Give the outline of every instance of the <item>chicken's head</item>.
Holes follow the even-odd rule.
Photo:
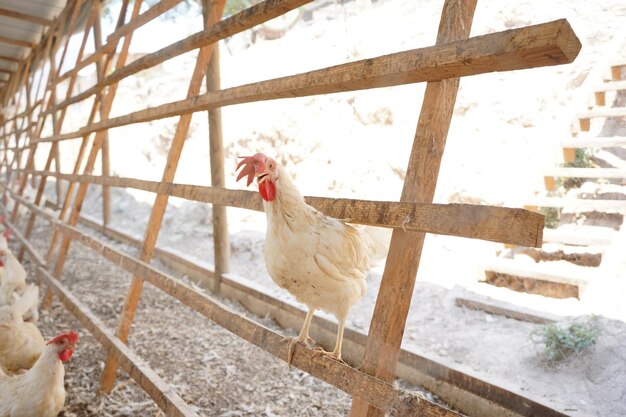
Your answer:
[[[49,341],[46,345],[52,345],[53,349],[57,352],[59,359],[63,362],[67,362],[72,355],[75,346],[78,341],[78,334],[73,331],[65,332],[58,335]]]
[[[249,186],[253,181],[256,176],[257,179],[259,192],[265,201],[270,202],[274,200],[276,196],[276,184],[279,178],[277,162],[261,153],[254,154],[256,155],[245,157],[239,157],[242,159],[237,166],[236,170],[242,168],[237,177],[237,181],[247,176],[247,185]]]

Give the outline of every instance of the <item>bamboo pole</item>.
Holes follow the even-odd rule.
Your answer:
[[[168,194],[158,194],[155,198],[148,223],[140,256],[140,260],[146,262],[152,259],[158,236],[169,198]],[[172,182],[175,176],[181,154],[191,121],[191,114],[187,114],[180,117],[170,148],[165,168],[162,177],[162,182]],[[125,302],[118,328],[117,335],[123,342],[127,341],[136,310],[139,303],[143,287],[143,277],[134,275]],[[201,49],[198,55],[188,90],[187,97],[193,97],[197,95],[201,87],[209,59],[214,48],[214,43]],[[118,365],[116,359],[109,354],[101,379],[101,392],[110,393],[116,378]],[[211,21],[216,22],[221,18],[225,4],[225,0],[214,0],[211,17]]]
[[[398,357],[411,301],[425,236],[423,232],[402,231],[396,228],[393,233],[366,345],[362,365],[364,372],[389,382],[393,380]],[[426,89],[400,201],[430,203],[433,199],[441,161],[452,116],[460,79],[452,78],[440,82],[428,83]],[[477,0],[446,0],[443,7],[437,40],[437,44],[444,44],[469,37]],[[353,417],[381,417],[385,414],[361,400],[354,398],[350,414]]]
[[[214,284],[212,289],[215,294],[219,294],[221,289],[222,274],[230,272],[230,244],[229,239],[226,206],[212,204],[212,213],[215,274]],[[211,176],[211,187],[225,188],[223,136],[221,108],[216,108],[208,111],[209,140]],[[207,92],[221,90],[219,55],[219,47],[216,45],[212,52],[206,76]],[[209,0],[203,0],[205,30],[210,26],[210,17],[211,13]]]

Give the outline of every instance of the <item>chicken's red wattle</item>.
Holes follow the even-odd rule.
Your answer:
[[[259,192],[264,200],[268,202],[270,202],[274,200],[276,195],[276,187],[273,181],[270,180],[266,180],[259,184]]]

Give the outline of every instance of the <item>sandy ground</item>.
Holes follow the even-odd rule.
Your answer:
[[[616,30],[626,23],[626,4],[617,0],[608,1],[498,2],[494,0],[479,2],[471,35],[478,35],[566,17],[580,38],[584,49],[571,65],[463,78],[434,201],[519,206],[529,197],[543,189],[542,170],[558,162],[557,141],[567,135],[574,115],[580,109],[579,88]],[[585,354],[554,369],[547,369],[539,357],[540,348],[528,338],[535,325],[455,307],[453,285],[473,286],[482,273],[482,263],[494,255],[497,244],[451,237],[428,235],[403,344],[405,348],[426,350],[490,381],[519,389],[573,415],[620,415],[626,413],[626,347],[619,344],[625,333],[623,254],[613,254],[617,266],[607,272],[622,283],[609,292],[602,286],[593,290],[587,304],[570,300],[558,302],[525,295],[540,309],[553,308],[572,315],[599,313],[604,331],[597,345]],[[274,155],[287,166],[303,194],[386,200],[398,199],[421,102],[423,84],[350,93],[243,105],[223,109],[228,175],[234,172],[236,156],[260,151]],[[357,12],[351,3],[327,7],[317,17],[314,25],[301,23],[280,40],[261,40],[247,49],[245,33],[222,45],[222,82],[225,87],[433,44],[442,2],[383,1]],[[176,118],[111,130],[112,171],[114,175],[160,180]],[[144,72],[121,83],[112,116],[183,98],[193,66],[193,54],[187,54],[168,64]],[[265,215],[229,209],[233,271],[280,298],[289,299],[268,277],[262,261]],[[206,262],[213,262],[210,208],[203,205],[172,200],[158,243]],[[208,142],[206,135],[206,114],[195,114],[176,182],[209,185]],[[113,225],[142,237],[154,197],[146,193],[114,191]],[[350,326],[367,332],[382,272],[382,264],[370,270],[367,295],[350,313]],[[125,283],[110,288],[115,301],[89,300],[88,291],[82,292],[96,312],[111,319],[121,308]],[[63,171],[70,171],[77,141],[62,144]],[[86,213],[99,215],[101,202],[98,190],[92,190],[84,208]],[[346,398],[329,396],[336,403],[331,414],[345,412]],[[626,125],[612,122],[607,128],[612,134],[626,135]],[[85,122],[75,117],[65,124],[64,131],[74,130]],[[136,333],[138,340],[147,333],[163,331],[160,326],[150,326]],[[147,294],[144,304],[164,302]],[[227,175],[227,187],[237,188],[233,176]],[[255,412],[264,410],[269,397],[258,397],[263,406]],[[294,378],[289,374],[279,374],[281,378]],[[380,27],[380,21],[395,24]],[[252,384],[256,394],[260,384]],[[220,348],[211,344],[207,351]]]

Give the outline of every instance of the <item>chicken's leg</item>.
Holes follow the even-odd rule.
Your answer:
[[[299,335],[295,338],[290,339],[289,343],[287,363],[290,368],[293,355],[293,350],[296,343],[302,343],[309,347],[308,342],[313,340],[309,336],[309,330],[314,313],[315,309],[313,308],[309,308],[302,328]]]
[[[345,364],[346,362],[341,359],[341,353],[342,347],[343,337],[345,326],[345,322],[346,318],[342,316],[339,320],[336,344],[333,352],[328,352],[319,347],[313,355],[324,355],[339,361]]]

